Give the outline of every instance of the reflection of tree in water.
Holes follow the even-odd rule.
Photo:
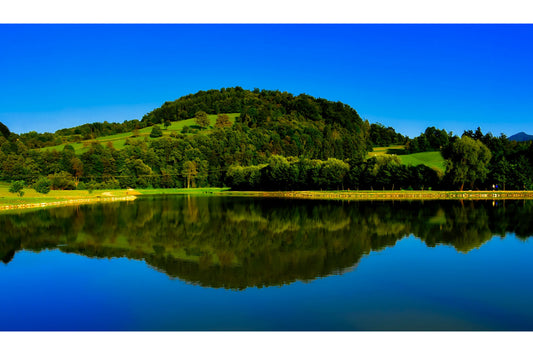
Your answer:
[[[143,260],[155,268],[171,276],[204,286],[240,289],[252,286],[282,285],[299,280],[310,280],[354,268],[364,254],[393,245],[401,238],[413,234],[431,247],[440,244],[453,245],[458,251],[466,252],[479,247],[495,235],[503,236],[511,232],[524,239],[532,235],[533,226],[529,217],[533,211],[533,202],[506,201],[494,206],[492,202],[461,202],[453,201],[431,202],[336,202],[262,199],[203,197],[162,197],[142,198],[133,203],[102,204],[34,211],[0,216],[0,259],[7,264],[18,250],[39,250],[55,248],[88,256],[103,257],[124,257]]]

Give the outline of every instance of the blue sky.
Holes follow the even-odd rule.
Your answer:
[[[235,86],[286,91],[296,95],[302,93],[346,103],[356,109],[363,118],[389,126],[414,138],[431,125],[458,133],[480,126],[484,132],[510,135],[522,131],[533,133],[533,25],[189,25],[5,25],[0,25],[0,120],[14,132],[21,133],[33,130],[44,132],[96,121],[122,121],[141,117],[163,103],[197,91]]]

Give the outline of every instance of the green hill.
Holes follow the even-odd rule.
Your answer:
[[[119,150],[124,148],[127,140],[134,141],[139,141],[147,139],[150,141],[160,138],[151,138],[150,136],[153,126],[149,126],[138,130],[137,132],[129,132],[100,137],[95,139],[84,140],[80,142],[68,143],[40,148],[41,151],[49,151],[53,150],[62,151],[67,144],[72,146],[75,150],[75,154],[81,154],[89,150],[89,146],[94,142],[96,142],[107,145],[110,141],[114,148]],[[163,137],[168,137],[172,134],[183,134],[187,135],[200,134],[207,134],[211,133],[216,121],[217,115],[208,115],[210,122],[210,126],[205,129],[201,129],[196,124],[194,119],[188,119],[180,121],[172,122],[170,126],[166,127],[162,124],[157,125],[162,129]],[[240,114],[237,113],[227,114],[231,123],[234,124],[236,119]],[[190,129],[185,133],[181,133],[185,127]]]
[[[136,188],[225,187],[247,190],[336,190],[438,189],[461,186],[451,174],[443,176],[444,160],[439,150],[449,157],[454,148],[468,143],[445,131],[430,127],[421,135],[412,139],[402,136],[392,128],[363,121],[355,109],[345,104],[303,94],[296,96],[286,92],[263,90],[246,90],[237,87],[198,92],[167,102],[138,119],[118,123],[94,122],[49,133],[30,132],[23,134],[0,135],[0,181],[23,180],[28,187],[44,176],[51,180],[53,188],[103,189]],[[485,188],[492,181],[520,188],[533,188],[531,164],[533,145],[513,142],[477,132],[464,132],[481,147],[486,146],[492,153],[488,176],[481,173],[469,183],[471,187]],[[222,113],[228,113],[231,125],[214,128],[215,119]],[[197,126],[193,117],[207,115],[211,125],[204,129]],[[151,138],[150,134],[155,126],[163,138]]]

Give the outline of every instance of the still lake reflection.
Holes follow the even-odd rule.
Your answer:
[[[533,201],[350,202],[314,201],[203,196],[160,196],[140,198],[134,202],[101,204],[0,214],[0,305],[0,329],[5,330],[533,330],[533,241]]]

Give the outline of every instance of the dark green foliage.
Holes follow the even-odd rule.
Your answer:
[[[151,131],[150,136],[151,138],[155,138],[162,137],[163,135],[163,133],[161,129],[158,125],[154,125]]]
[[[449,152],[446,163],[447,167],[446,172],[453,184],[460,184],[460,190],[463,190],[464,184],[469,184],[472,189],[476,180],[483,182],[488,174],[488,164],[491,158],[491,154],[489,150],[481,141],[473,139],[465,135],[453,143]]]
[[[74,178],[70,173],[64,171],[53,174],[49,174],[48,178],[51,182],[51,188],[55,190],[72,190],[76,189],[76,184]]]
[[[4,138],[8,139],[11,133],[7,126],[0,122],[0,136],[1,134]]]
[[[40,177],[33,186],[37,193],[46,194],[50,191],[52,185],[52,181],[49,179],[45,177]]]
[[[386,127],[379,123],[375,124],[370,124],[370,139],[373,146],[378,147],[385,147],[393,145],[403,145],[408,141],[408,137],[406,137],[397,132],[391,127]]]
[[[155,124],[167,119],[174,120],[181,120],[194,117],[199,110],[210,114],[229,113],[240,112],[240,122],[250,127],[264,126],[273,121],[277,121],[281,118],[292,115],[299,120],[323,121],[327,124],[338,125],[352,131],[361,131],[362,120],[354,109],[340,102],[333,102],[323,99],[317,99],[305,94],[294,96],[286,92],[263,90],[251,91],[236,87],[217,90],[202,91],[182,97],[172,102],[166,102],[160,107],[145,115],[141,122]]]
[[[433,127],[428,127],[421,135],[407,142],[406,151],[410,154],[419,152],[434,151],[439,151],[446,148],[450,144],[450,140],[452,136],[451,132],[449,133],[444,130],[440,130]]]
[[[191,187],[191,181],[194,187],[194,180],[198,174],[197,163],[194,161],[186,161],[183,165],[182,176],[186,179],[187,183],[186,187],[189,188]]]
[[[490,134],[483,135],[480,129],[465,132],[464,136],[489,148],[492,158],[487,161],[487,156],[465,165],[484,167],[480,169],[468,168],[469,174],[461,174],[460,163],[451,164],[445,176],[425,166],[414,167],[402,165],[395,156],[367,158],[367,152],[373,145],[386,146],[405,143],[408,152],[429,151],[441,151],[444,157],[452,161],[458,156],[455,146],[459,138],[443,130],[429,127],[420,136],[410,140],[388,127],[363,121],[354,109],[344,104],[316,98],[304,94],[295,96],[285,92],[261,90],[249,91],[238,87],[226,89],[203,91],[166,103],[144,116],[142,121],[135,120],[122,123],[93,123],[45,134],[30,132],[19,136],[11,133],[8,140],[0,133],[0,179],[4,181],[23,180],[30,185],[35,184],[41,175],[55,177],[54,188],[74,188],[79,183],[90,189],[139,187],[228,186],[239,189],[274,190],[309,189],[455,189],[463,183],[474,189],[492,189],[492,185],[502,189],[533,189],[533,143],[509,141],[505,136],[495,137]],[[168,128],[170,122],[195,117],[204,117],[208,114],[219,114],[214,129],[208,130],[184,127],[181,133],[176,132],[164,137],[160,126],[162,121]],[[101,145],[95,138],[105,135],[126,132],[135,132],[151,125],[153,140],[129,139],[122,150],[115,150],[112,145]],[[86,152],[77,156],[72,146],[68,144],[61,150],[40,151],[34,148],[86,139]],[[232,126],[225,112],[241,113]],[[205,122],[199,127],[206,127],[211,123]],[[196,173],[189,167],[195,163]]]
[[[9,188],[9,192],[12,193],[18,194],[21,198],[24,194],[24,190],[23,192],[24,185],[24,181],[19,180],[11,183]]]

